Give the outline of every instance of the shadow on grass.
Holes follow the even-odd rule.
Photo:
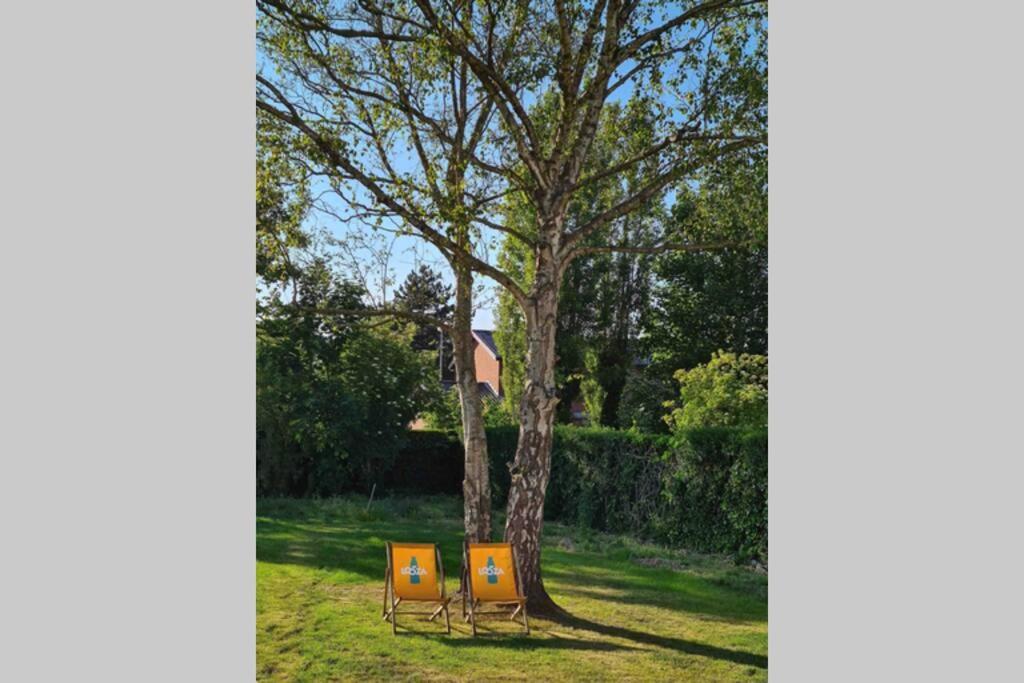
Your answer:
[[[610,571],[598,576],[591,576],[572,568],[550,562],[544,567],[545,577],[558,583],[557,593],[623,604],[672,608],[729,621],[763,620],[766,616],[764,601],[747,589],[718,583],[711,579],[689,576],[657,576],[658,570],[637,569],[628,573],[620,571]]]
[[[671,595],[666,593],[644,592],[634,587],[617,587],[602,583],[603,588],[616,588],[628,592],[624,594],[612,594],[589,588],[567,586],[564,583],[558,586],[557,593],[562,596],[645,607],[657,607],[686,612],[699,618],[733,624],[743,624],[764,620],[764,614],[741,608],[732,608],[723,606],[720,601],[709,598]]]
[[[368,579],[382,580],[385,565],[385,541],[418,542],[437,542],[441,549],[442,558],[461,557],[461,539],[446,530],[440,532],[411,523],[381,522],[363,522],[356,527],[316,521],[271,519],[262,518],[257,522],[257,560],[262,562],[298,565],[327,570],[340,570],[361,575]],[[447,576],[458,576],[459,566],[450,567],[446,561],[445,568]],[[328,530],[312,528],[321,525],[334,527]]]
[[[459,649],[468,649],[484,647],[492,648],[497,647],[515,650],[534,651],[554,649],[566,650],[602,651],[607,652],[636,650],[637,648],[607,642],[579,640],[555,637],[540,639],[527,636],[516,637],[505,634],[493,633],[495,634],[478,634],[476,638],[464,639],[453,639],[446,641],[446,645]]]
[[[682,652],[689,654],[726,661],[741,665],[767,669],[767,656],[741,651],[727,649],[679,638],[658,635],[619,626],[615,626],[594,621],[573,615],[566,615],[558,618],[556,622],[565,626],[592,631],[606,636],[629,640],[638,643]]]
[[[398,637],[414,637],[430,639],[449,647],[470,649],[499,647],[514,650],[532,651],[547,650],[618,651],[635,651],[640,648],[610,642],[552,636],[541,638],[536,637],[537,632],[545,633],[545,629],[536,629],[533,636],[488,628],[478,623],[478,635],[472,638],[453,638],[446,634],[426,630],[426,622],[418,623],[412,628],[399,624]],[[554,621],[558,625],[591,632],[640,644],[728,662],[739,665],[767,669],[767,656],[719,647],[680,638],[659,635],[594,621],[566,613]],[[453,620],[452,633],[468,636],[471,631]]]

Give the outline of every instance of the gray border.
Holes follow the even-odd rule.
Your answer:
[[[0,680],[235,681],[255,678],[254,397],[254,7],[248,2],[120,3],[8,3],[0,20],[0,67],[3,85],[2,130],[2,319],[0,519],[3,525],[0,601],[3,634]]]
[[[1022,511],[1019,419],[1022,381],[1020,227],[1021,96],[1019,3],[855,2],[831,3],[772,1],[770,35],[770,674],[778,681],[869,681],[1008,680],[1019,676],[1020,547]]]

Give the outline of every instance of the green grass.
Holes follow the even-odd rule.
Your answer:
[[[426,616],[399,616],[397,637],[381,616],[385,540],[440,543],[450,594],[457,589],[461,542],[461,501],[452,497],[380,499],[365,513],[365,499],[349,498],[316,501],[260,500],[257,508],[257,667],[259,680],[375,680],[484,681],[515,680],[758,681],[767,679],[767,578],[716,557],[663,549],[628,539],[546,524],[543,551],[545,585],[555,601],[574,616],[571,623],[558,623],[531,616],[531,635],[521,635],[517,624],[495,616],[477,622],[481,633],[474,639],[453,602],[452,635],[445,635],[443,623],[426,621]]]

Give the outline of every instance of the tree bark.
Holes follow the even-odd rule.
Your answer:
[[[456,268],[456,290],[452,340],[456,372],[456,383],[460,398],[465,464],[465,475],[463,483],[465,539],[471,542],[489,542],[491,538],[491,506],[487,441],[483,416],[483,406],[477,385],[472,328],[472,272],[467,268]]]
[[[504,540],[513,544],[518,558],[524,591],[530,602],[530,610],[540,613],[551,613],[560,611],[546,592],[542,581],[540,540],[543,523],[544,502],[551,469],[551,451],[555,410],[558,400],[555,379],[555,347],[560,269],[548,249],[538,255],[534,285],[525,308],[526,335],[527,339],[526,382],[520,406],[520,421],[519,438],[514,461],[510,466],[511,480]]]

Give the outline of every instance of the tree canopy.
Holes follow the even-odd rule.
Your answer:
[[[418,269],[410,272],[395,294],[394,301],[397,310],[435,318],[441,321],[450,323],[454,309],[452,302],[453,291],[451,286],[445,283],[442,274],[422,263]],[[416,330],[413,336],[412,347],[417,350],[428,350],[437,352],[440,347],[440,336],[438,328],[425,321],[416,323]]]

